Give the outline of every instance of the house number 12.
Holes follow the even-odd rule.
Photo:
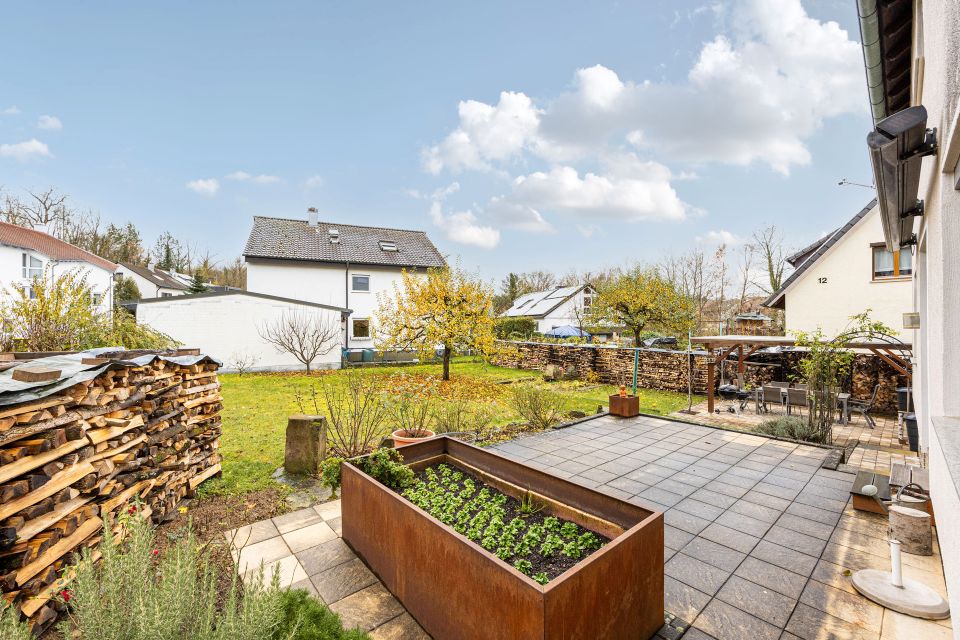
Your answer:
[[[826,277],[820,277],[819,276],[818,281],[821,284],[825,284],[828,282],[828,278]]]

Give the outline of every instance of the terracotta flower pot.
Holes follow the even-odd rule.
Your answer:
[[[423,430],[420,432],[426,435],[414,437],[409,435],[407,430],[395,430],[391,435],[395,445],[397,447],[419,442],[435,436],[434,432],[430,430]]]

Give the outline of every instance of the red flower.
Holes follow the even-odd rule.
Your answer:
[[[153,556],[155,556],[159,555],[159,550],[157,549],[153,549],[151,553],[152,553]]]
[[[130,506],[127,513],[132,515],[136,513],[137,509],[138,508],[134,505],[132,506]]]
[[[65,589],[60,592],[60,594],[63,599],[65,603],[71,601],[69,600],[73,597],[70,591],[71,590]]]

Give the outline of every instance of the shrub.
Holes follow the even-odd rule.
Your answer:
[[[507,317],[495,319],[493,330],[495,336],[500,339],[512,339],[529,340],[537,328],[537,324],[534,319],[527,317]]]
[[[512,385],[510,398],[513,409],[526,421],[532,426],[539,429],[547,429],[559,423],[563,417],[563,398],[561,394],[550,389],[535,384],[523,383]]]
[[[200,546],[190,531],[160,557],[156,558],[154,531],[149,521],[136,511],[134,515],[123,514],[118,521],[126,528],[127,539],[121,544],[113,532],[114,522],[105,522],[101,546],[102,559],[99,564],[93,563],[90,549],[84,550],[74,580],[69,584],[71,617],[59,625],[64,637],[91,640],[174,638],[185,639],[257,640],[274,637],[282,620],[283,606],[276,573],[269,586],[264,586],[261,573],[243,587],[242,598],[235,570],[227,592],[222,594],[207,551]]]
[[[282,592],[281,598],[282,612],[282,619],[274,637],[295,640],[364,640],[370,637],[359,629],[347,630],[343,629],[338,615],[334,613],[304,590],[294,589]]]
[[[322,377],[318,391],[314,387],[309,392],[314,414],[326,414],[329,418],[327,436],[333,454],[345,458],[350,458],[362,455],[372,450],[386,429],[389,412],[378,386],[378,380],[353,369],[344,369],[342,375]],[[299,393],[294,397],[302,413],[308,413],[306,400]]]
[[[791,416],[782,416],[775,419],[765,421],[754,430],[758,433],[808,442],[823,443],[824,439],[823,433],[814,426],[810,425],[807,419]]]
[[[362,471],[392,489],[399,490],[406,488],[415,481],[415,474],[409,467],[404,464],[402,456],[396,449],[380,448],[369,456],[359,459],[356,464]]]
[[[433,415],[434,428],[438,434],[447,433],[472,433],[479,439],[488,428],[495,415],[495,409],[493,403],[472,403],[463,399],[455,399],[450,401],[441,403],[434,408]]]
[[[32,634],[28,625],[20,620],[20,615],[14,606],[8,604],[0,598],[0,637],[4,640],[32,640]]]
[[[394,392],[387,401],[387,406],[395,429],[404,432],[410,437],[422,437],[427,436],[433,421],[433,414],[431,410],[431,401],[436,395],[437,389],[435,383],[431,382],[422,383],[411,377],[401,374],[393,385]]]
[[[322,485],[329,487],[335,495],[341,484],[341,466],[344,459],[336,456],[326,458],[320,463],[320,475]]]

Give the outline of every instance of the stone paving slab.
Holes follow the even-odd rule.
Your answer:
[[[951,621],[920,621],[877,606],[854,592],[848,571],[864,568],[890,569],[884,518],[852,510],[847,496],[852,474],[818,468],[827,450],[753,435],[643,416],[624,420],[605,415],[567,428],[537,434],[491,447],[497,453],[648,508],[665,512],[665,607],[682,622],[684,640],[867,638],[871,640],[948,639],[952,634]],[[252,568],[279,566],[285,583],[308,590],[338,612],[346,625],[367,629],[375,640],[422,640],[429,637],[343,541],[339,501],[333,501],[226,533],[235,542],[234,556],[247,576]],[[904,575],[946,593],[938,545],[932,557],[904,555]],[[676,640],[677,627],[664,626],[657,638]]]

